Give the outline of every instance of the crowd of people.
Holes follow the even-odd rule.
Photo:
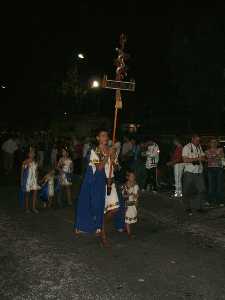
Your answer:
[[[137,222],[137,206],[140,193],[151,192],[155,194],[161,191],[164,184],[163,173],[166,169],[167,174],[173,174],[173,181],[167,182],[169,187],[174,190],[173,197],[178,197],[183,201],[185,209],[190,216],[195,209],[199,213],[205,211],[207,206],[224,206],[225,195],[224,190],[224,168],[225,162],[223,149],[216,139],[211,139],[207,145],[201,145],[200,137],[196,134],[192,135],[189,143],[185,144],[178,138],[171,139],[171,148],[166,155],[161,146],[154,138],[141,140],[133,136],[125,136],[113,145],[106,130],[97,132],[96,137],[79,138],[73,137],[55,137],[45,133],[37,133],[31,136],[26,136],[19,134],[2,137],[1,146],[1,165],[6,177],[16,171],[20,178],[20,203],[27,213],[38,213],[37,202],[41,203],[44,208],[54,206],[63,207],[67,205],[72,206],[75,198],[72,192],[73,179],[76,174],[82,182],[76,207],[78,212],[76,217],[74,230],[76,234],[88,231],[104,232],[104,215],[110,215],[115,211],[115,217],[119,230],[126,228],[126,232],[131,233],[130,225]],[[88,202],[92,197],[102,199],[97,201]],[[94,211],[95,220],[90,220],[93,216]],[[92,212],[86,210],[91,207]],[[170,158],[166,159],[163,155]]]

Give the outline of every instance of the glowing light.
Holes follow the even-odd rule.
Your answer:
[[[98,88],[100,86],[100,82],[96,80],[95,79],[92,83],[92,88]]]
[[[5,85],[1,85],[1,88],[4,89],[7,87]]]
[[[78,56],[79,59],[84,59],[84,55],[81,53],[79,53]]]

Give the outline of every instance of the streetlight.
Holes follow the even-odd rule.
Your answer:
[[[85,58],[83,54],[81,53],[79,53],[78,56],[79,59],[84,59]]]
[[[94,80],[92,83],[91,87],[94,88],[99,88],[100,86],[100,82],[98,80]]]
[[[98,94],[96,90],[95,96],[95,100],[97,103],[98,111],[99,115],[101,111],[101,99],[99,93]],[[91,83],[91,89],[93,89],[98,90],[100,86],[100,81],[98,80],[93,80]]]

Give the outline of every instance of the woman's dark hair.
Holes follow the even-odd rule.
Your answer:
[[[93,142],[93,146],[94,148],[98,146],[99,143],[98,142],[96,138],[96,137],[100,135],[101,132],[106,132],[109,136],[109,130],[104,127],[101,127],[95,130],[95,138]]]
[[[109,135],[109,130],[108,129],[104,127],[99,127],[101,128],[96,129],[95,134],[95,136],[99,136],[101,132],[107,132]]]

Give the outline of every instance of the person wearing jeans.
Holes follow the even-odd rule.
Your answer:
[[[209,204],[214,205],[223,205],[223,180],[224,180],[222,164],[222,159],[224,158],[224,154],[222,148],[220,148],[219,149],[217,140],[213,139],[212,139],[209,144],[209,148],[206,152],[207,163],[208,165],[207,171],[208,183],[208,196]]]

